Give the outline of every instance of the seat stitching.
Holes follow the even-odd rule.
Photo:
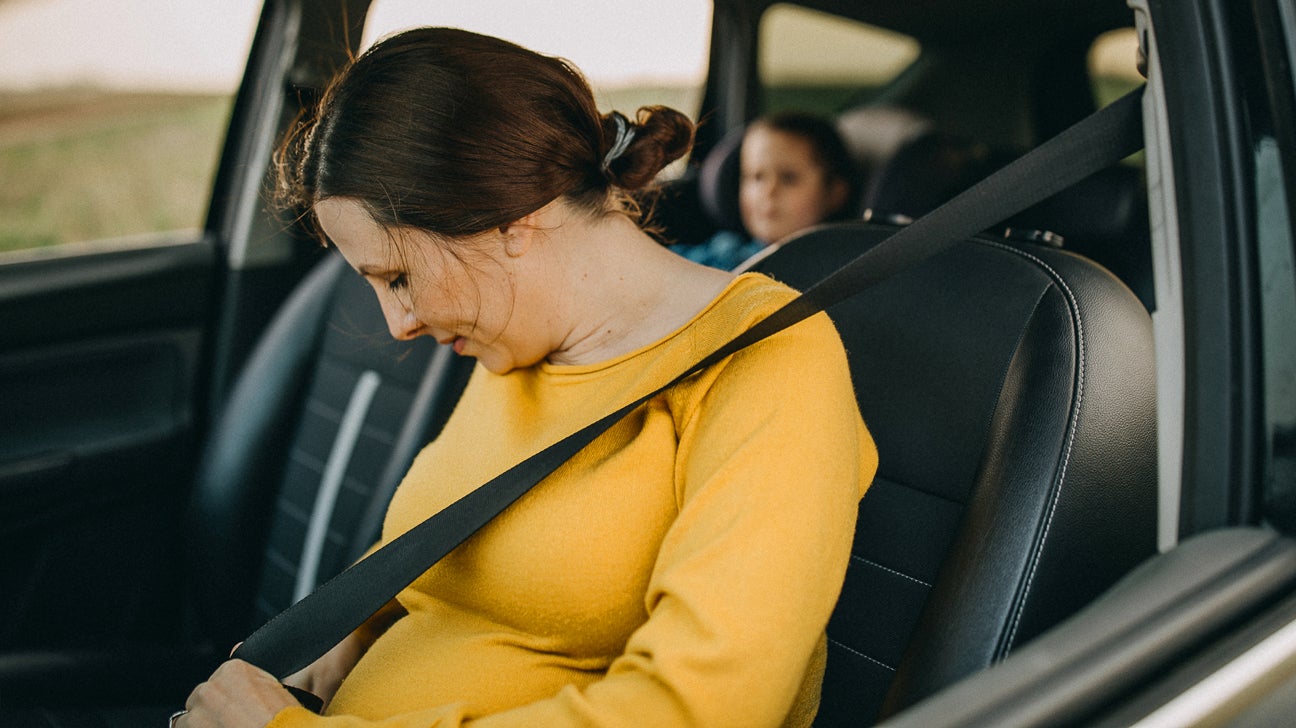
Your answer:
[[[886,664],[859,651],[846,645],[840,641],[828,638],[829,643],[855,655],[871,662],[890,671],[895,672],[896,668]]]
[[[931,589],[931,584],[896,570],[887,567],[879,563],[857,555],[852,554],[851,559],[859,561],[892,574]]]
[[[1033,261],[1048,273],[1063,291],[1076,323],[1077,354],[1076,393],[1069,419],[1067,438],[1060,471],[1050,497],[1051,502],[1038,545],[1032,556],[1023,592],[1011,619],[1006,648],[1011,649],[1019,627],[1027,596],[1032,586],[1045,543],[1047,539],[1066,477],[1073,447],[1084,390],[1085,370],[1084,328],[1076,298],[1064,279],[1050,266],[1040,258],[1017,248],[992,241],[983,241],[988,244]]]

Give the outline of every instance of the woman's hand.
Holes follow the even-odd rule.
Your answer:
[[[231,660],[222,664],[207,681],[197,686],[190,695],[185,704],[186,713],[176,723],[176,728],[264,728],[282,708],[299,704],[274,676],[241,660]]]
[[[305,668],[287,677],[283,682],[294,687],[303,689],[321,698],[325,707],[329,704],[342,681],[363,655],[371,642],[359,630],[350,634],[329,651]]]

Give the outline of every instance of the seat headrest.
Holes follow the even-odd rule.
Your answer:
[[[1109,241],[1136,237],[1130,233],[1147,218],[1146,203],[1140,169],[1126,166],[1116,166],[1102,171],[1013,217],[1011,222],[1021,226],[1055,230],[1069,241],[1075,240],[1083,246],[1083,241]]]
[[[866,215],[872,219],[882,216],[920,217],[969,187],[991,172],[990,151],[985,145],[929,128],[908,138],[874,170],[865,189],[861,205]]]
[[[1100,263],[1128,285],[1150,311],[1155,307],[1150,235],[1146,190],[1142,171],[1136,167],[1117,165],[1097,173],[1050,198],[1016,215],[1006,223],[1010,226],[1050,230],[1062,236],[1066,248]]]
[[[698,169],[698,192],[703,210],[718,228],[730,230],[743,230],[738,200],[740,176],[740,149],[745,127],[729,131],[707,155]]]
[[[911,110],[893,106],[880,105],[855,108],[839,115],[835,124],[856,165],[861,171],[870,174],[895,154],[898,149],[915,137],[929,132],[935,127],[931,120]]]

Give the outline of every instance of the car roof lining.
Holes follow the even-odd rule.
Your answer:
[[[756,14],[779,2],[786,2],[850,18],[912,36],[925,46],[964,46],[970,44],[1010,43],[1047,46],[1058,38],[1073,37],[1078,33],[1096,35],[1107,30],[1132,25],[1132,12],[1121,0],[1077,0],[1063,4],[1038,2],[1034,0],[998,0],[994,3],[985,3],[978,0],[916,0],[901,3],[890,0],[715,0],[715,5],[756,10]]]

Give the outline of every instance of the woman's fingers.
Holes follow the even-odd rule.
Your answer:
[[[263,728],[282,708],[299,705],[292,695],[282,687],[274,676],[241,660],[231,660],[222,664],[207,681],[197,686],[186,701],[185,708],[188,712],[176,721],[176,728]]]

